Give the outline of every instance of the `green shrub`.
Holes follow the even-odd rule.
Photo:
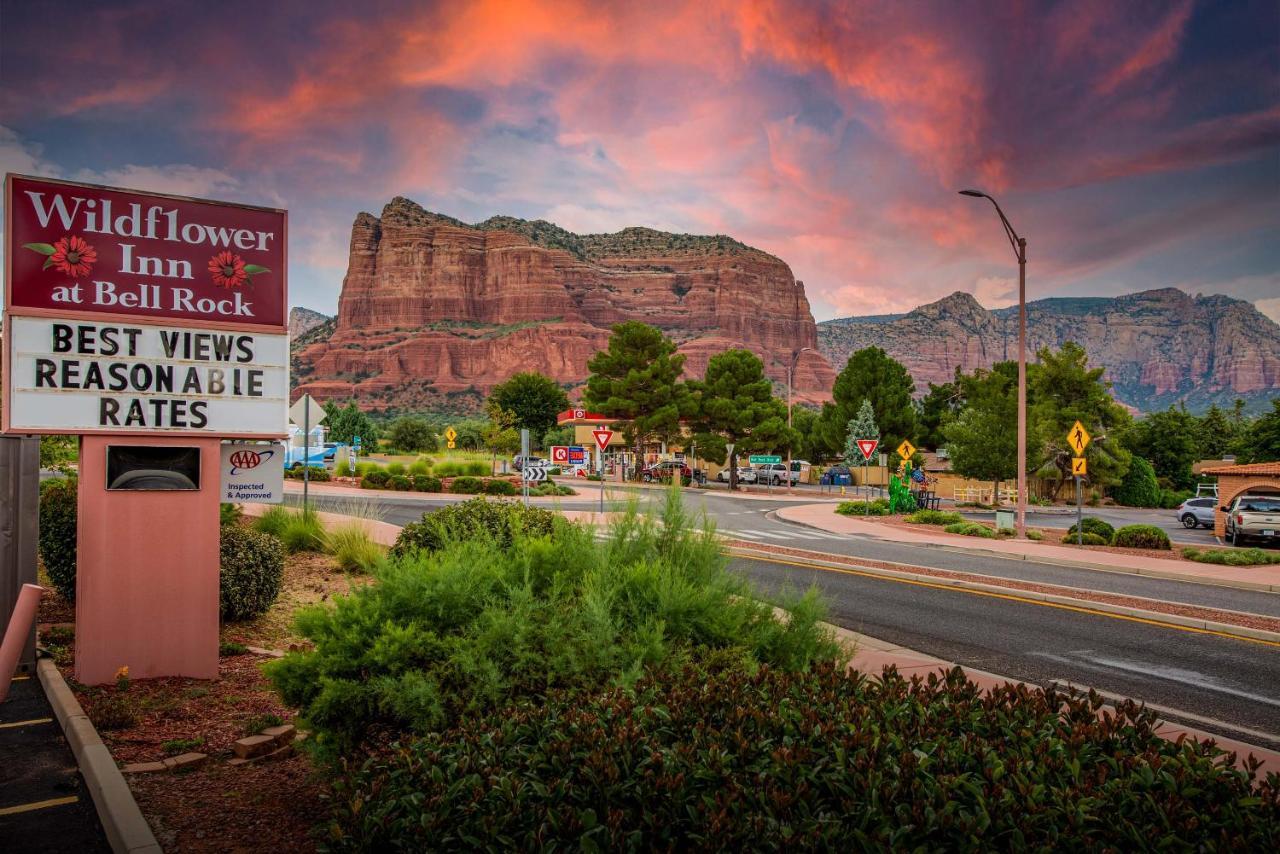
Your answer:
[[[741,577],[730,571],[714,533],[693,530],[677,496],[669,499],[661,521],[628,513],[612,527],[609,542],[597,542],[591,531],[548,514],[556,535],[550,538],[515,537],[512,548],[503,548],[498,535],[451,541],[437,552],[417,550],[389,561],[376,572],[378,583],[362,586],[326,605],[299,611],[296,627],[315,647],[293,652],[267,666],[267,673],[287,703],[300,709],[318,751],[351,748],[378,731],[422,734],[504,706],[517,697],[539,697],[558,687],[584,689],[636,681],[645,666],[683,660],[699,649],[729,649],[732,656],[797,670],[839,655],[841,650],[819,622],[824,612],[815,594],[788,600],[792,619],[780,622]],[[468,501],[510,523],[522,505],[492,505]]]
[[[460,494],[477,494],[483,491],[484,485],[479,478],[467,476],[462,476],[453,479],[449,488],[449,493]]]
[[[193,751],[200,747],[204,744],[204,739],[201,735],[193,738],[177,739],[171,739],[162,742],[160,746],[166,755],[173,756]]]
[[[220,503],[220,526],[239,523],[243,515],[242,509],[238,504],[228,503]]]
[[[484,482],[484,493],[488,495],[507,496],[513,496],[520,493],[520,489],[510,482],[506,480],[496,479],[489,479]]]
[[[1117,503],[1127,506],[1140,507],[1158,507],[1161,499],[1161,492],[1152,464],[1142,457],[1133,456],[1130,467],[1119,485],[1112,491],[1112,496]]]
[[[125,692],[108,692],[95,699],[88,711],[88,716],[98,730],[117,730],[133,728],[138,722],[137,710],[132,698]]]
[[[299,465],[286,470],[286,476],[291,479],[300,480],[308,480],[311,482],[327,482],[331,480],[331,476],[327,469],[317,466],[305,466]]]
[[[392,475],[388,478],[387,487],[395,491],[411,491],[413,488],[413,483],[409,477],[405,475]]]
[[[1044,539],[1044,534],[1038,530],[1030,529],[1026,531],[1026,537],[1031,540],[1036,541],[1040,541]]]
[[[464,474],[464,466],[461,462],[446,460],[434,464],[433,471],[437,476],[444,477],[456,477]]]
[[[1080,523],[1083,527],[1084,534],[1095,534],[1103,539],[1105,544],[1110,543],[1115,533],[1114,527],[1102,519],[1095,517],[1084,517]],[[1069,535],[1077,532],[1077,525],[1073,523],[1068,530]]]
[[[403,463],[397,462],[391,462],[386,466],[386,470],[389,476],[393,477],[406,475],[407,469]]]
[[[324,528],[315,509],[304,510],[287,511],[288,517],[278,536],[287,551],[291,553],[306,551],[323,551]]]
[[[361,488],[385,488],[390,476],[384,471],[380,469],[374,469],[364,474],[361,479]]]
[[[412,479],[412,486],[414,491],[438,493],[443,490],[442,479],[433,475],[415,475]]]
[[[1182,556],[1193,561],[1220,565],[1239,566],[1273,565],[1280,564],[1280,553],[1267,551],[1257,548],[1223,549],[1213,549],[1202,551],[1196,548],[1189,547],[1183,549]]]
[[[995,538],[996,534],[991,528],[976,522],[970,521],[950,524],[945,526],[943,530],[947,533],[957,534],[987,538]]]
[[[956,512],[921,509],[905,517],[905,521],[912,523],[936,525],[948,525],[966,521],[962,515]]]
[[[330,530],[325,531],[323,538],[325,551],[333,556],[344,571],[370,573],[383,561],[385,550],[373,540],[362,522],[349,522],[337,526]]]
[[[222,531],[220,546],[220,610],[222,618],[229,621],[251,619],[265,613],[275,601],[279,593],[284,566],[284,551],[280,540],[268,534],[244,527],[229,527]]]
[[[843,501],[837,505],[836,512],[842,515],[853,516],[865,515],[880,516],[890,515],[889,501],[878,498],[868,502],[860,500]]]
[[[492,473],[490,464],[482,461],[476,461],[472,460],[463,464],[463,474],[468,476],[481,477],[490,475]]]
[[[357,476],[363,478],[368,474],[376,472],[385,473],[382,468],[378,463],[370,461],[357,462],[356,471]]]
[[[1163,509],[1176,509],[1187,499],[1194,497],[1195,493],[1190,491],[1182,490],[1174,490],[1162,489],[1160,497],[1160,502],[1159,506]]]
[[[414,477],[419,476],[423,476],[431,474],[431,466],[426,460],[420,458],[408,466],[408,474]]]
[[[1062,538],[1063,544],[1077,545],[1109,545],[1109,540],[1098,534],[1086,531],[1082,534],[1071,533],[1065,534]]]
[[[390,556],[394,558],[406,557],[417,550],[437,551],[449,543],[480,538],[492,539],[501,549],[509,549],[517,536],[522,534],[531,537],[551,536],[556,529],[556,515],[548,510],[512,502],[490,502],[483,498],[476,498],[449,506],[423,515],[421,520],[404,526],[391,549]]]
[[[76,478],[62,478],[45,481],[40,487],[38,517],[38,551],[50,580],[58,594],[69,603],[75,601],[77,550],[77,508],[78,482]]]
[[[247,653],[247,648],[244,644],[234,641],[221,641],[219,645],[219,656],[239,656]]]
[[[1171,550],[1171,545],[1168,535],[1161,529],[1152,525],[1127,525],[1116,531],[1112,540],[1112,546],[1133,548],[1165,550]]]
[[[241,732],[246,736],[250,736],[258,734],[264,730],[273,727],[281,726],[284,722],[280,716],[272,713],[254,715],[248,719],[241,725]]]
[[[1126,700],[1113,714],[1097,715],[1098,695],[1072,696],[1007,683],[986,693],[957,669],[909,681],[890,668],[880,680],[825,664],[806,671],[703,667],[651,672],[631,690],[557,691],[543,699],[469,716],[455,729],[427,734],[363,762],[338,786],[328,844],[334,852],[439,850],[694,851],[1273,850],[1280,846],[1280,777],[1238,769],[1212,743],[1163,738],[1156,714]]]
[[[567,486],[550,482],[543,482],[530,489],[530,495],[536,497],[565,496],[577,494],[576,490]]]
[[[253,521],[253,529],[280,538],[293,516],[293,511],[283,505],[271,505],[258,517]]]

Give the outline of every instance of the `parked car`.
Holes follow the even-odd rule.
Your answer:
[[[1240,545],[1244,540],[1252,539],[1275,543],[1280,541],[1280,495],[1257,495],[1245,494],[1234,499],[1226,510],[1227,514],[1226,527],[1226,536],[1231,545]]]
[[[737,474],[739,483],[755,483],[757,480],[757,473],[753,468],[746,466],[739,466]],[[716,478],[719,482],[728,483],[730,479],[730,468],[725,468],[717,473]]]
[[[775,485],[779,485],[789,480],[792,484],[799,480],[798,470],[790,471],[785,463],[772,463],[770,464],[762,464],[755,466],[758,481]]]
[[[520,454],[515,454],[512,459],[512,464],[515,471],[522,471],[524,466],[527,465],[534,467],[543,466],[550,466],[549,462],[535,455],[531,455],[527,458]]]
[[[1193,529],[1201,525],[1212,528],[1215,522],[1215,507],[1218,501],[1212,497],[1186,499],[1175,511],[1175,515],[1187,529]]]
[[[678,475],[683,483],[688,484],[692,479],[692,469],[682,461],[674,460],[668,460],[655,463],[645,468],[642,472],[642,478],[645,482],[662,481],[669,481]]]

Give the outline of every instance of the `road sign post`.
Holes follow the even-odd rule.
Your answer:
[[[528,462],[531,454],[530,445],[530,431],[526,428],[522,428],[520,432],[521,444],[521,463],[522,479],[521,477],[523,500],[524,504],[527,508],[529,499],[529,480],[523,476],[524,471],[529,467]]]
[[[855,443],[864,458],[864,473],[863,482],[865,515],[869,517],[869,499],[870,493],[868,468],[871,455],[874,453],[878,445],[878,439],[856,439]]]
[[[600,493],[599,510],[603,522],[605,487],[604,468],[604,453],[613,435],[613,431],[603,428],[597,428],[592,434],[598,448],[598,471],[600,479]]]
[[[308,507],[309,495],[310,450],[310,432],[312,419],[318,424],[325,419],[325,410],[308,394],[304,394],[289,410],[289,414],[295,423],[302,422],[304,438],[303,474],[304,492],[303,509],[305,514]]]
[[[1077,544],[1083,546],[1082,505],[1082,477],[1087,474],[1087,461],[1083,454],[1092,438],[1081,422],[1077,420],[1067,434],[1067,441],[1075,453],[1072,462],[1072,471],[1076,489],[1077,509]]]
[[[447,441],[447,449],[453,449],[456,447],[457,431],[450,425],[445,432],[445,437]]]

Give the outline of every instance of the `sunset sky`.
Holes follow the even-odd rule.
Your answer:
[[[395,194],[471,222],[497,214],[543,218],[583,234],[640,225],[682,232],[725,233],[782,257],[804,282],[817,318],[901,311],[963,289],[991,308],[1016,300],[1016,263],[989,204],[955,194],[972,185],[993,193],[1029,242],[1028,298],[1113,294],[1164,286],[1247,298],[1280,320],[1280,4],[1262,2],[781,2],[612,3],[596,2],[27,2],[0,0],[0,169],[289,208],[292,303],[332,313],[345,269],[351,220],[359,210],[377,212]]]

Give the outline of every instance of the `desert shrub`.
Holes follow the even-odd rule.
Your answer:
[[[444,460],[435,464],[433,471],[437,476],[444,477],[456,477],[464,474],[464,467],[463,463],[456,461]]]
[[[277,536],[288,552],[293,553],[305,551],[322,551],[324,530],[323,526],[316,511],[312,509],[305,510],[285,510],[286,518]]]
[[[93,701],[87,715],[97,729],[106,731],[128,729],[136,725],[138,721],[137,711],[132,698],[126,692],[108,692]]]
[[[1085,531],[1083,534],[1070,533],[1066,534],[1062,537],[1063,544],[1077,545],[1108,545],[1110,541],[1104,537],[1098,534]]]
[[[1213,743],[1163,738],[1156,714],[1126,700],[1111,714],[1098,716],[1098,695],[1075,696],[1007,683],[986,693],[957,669],[908,680],[889,668],[880,680],[825,663],[809,670],[700,666],[651,671],[632,690],[610,687],[589,692],[553,691],[549,697],[467,717],[454,729],[428,734],[368,759],[338,786],[328,844],[336,852],[446,849],[639,851],[934,850],[1276,850],[1280,843],[1280,777],[1236,768]]]
[[[420,458],[408,466],[407,473],[411,476],[424,476],[431,474],[431,467],[429,462],[424,458]]]
[[[441,492],[443,488],[442,481],[440,478],[433,475],[415,475],[412,479],[412,486],[414,491],[425,492]]]
[[[219,645],[219,656],[237,656],[247,654],[247,646],[242,643],[234,641],[221,641]]]
[[[1095,517],[1084,517],[1081,522],[1085,534],[1095,534],[1102,538],[1106,544],[1110,542],[1115,533],[1114,527],[1102,519]],[[1077,525],[1073,523],[1068,530],[1069,535],[1077,532]]]
[[[987,538],[995,538],[996,534],[991,528],[976,522],[968,521],[950,524],[945,526],[943,530],[947,533],[957,534]]]
[[[407,472],[407,468],[402,462],[390,462],[385,468],[389,476],[404,476]]]
[[[74,478],[60,478],[43,482],[40,487],[38,515],[38,550],[50,580],[58,594],[66,601],[73,602],[75,598],[77,551],[77,512],[78,480]]]
[[[1161,499],[1161,492],[1152,464],[1142,457],[1134,456],[1128,469],[1121,482],[1112,492],[1113,499],[1119,504],[1136,507],[1158,507]]]
[[[292,516],[292,510],[282,505],[271,505],[258,517],[251,523],[254,529],[277,537],[281,537]]]
[[[530,496],[539,497],[576,495],[578,493],[573,488],[560,484],[548,482],[543,482],[538,484],[530,489]]]
[[[281,541],[273,536],[243,526],[223,529],[220,544],[220,610],[222,618],[229,621],[251,619],[265,613],[275,601],[279,593],[284,565],[284,552]]]
[[[456,494],[477,494],[483,491],[484,485],[479,478],[467,476],[454,478],[449,487],[449,492]]]
[[[779,621],[742,578],[731,572],[714,533],[695,530],[676,497],[670,498],[660,520],[627,514],[612,527],[608,542],[597,542],[591,530],[551,516],[554,537],[517,535],[508,549],[493,535],[448,540],[441,550],[401,552],[375,572],[379,583],[359,587],[328,605],[300,610],[296,625],[314,649],[295,651],[268,665],[268,674],[288,704],[300,708],[317,750],[348,749],[381,732],[424,734],[503,706],[518,697],[539,697],[556,688],[589,689],[635,682],[647,666],[684,660],[698,650],[721,649],[752,663],[769,663],[791,670],[841,655],[841,650],[820,622],[824,611],[815,593],[784,599],[791,611],[790,621]],[[520,505],[491,505],[471,503],[513,520]]]
[[[356,475],[362,478],[371,473],[378,472],[383,472],[382,468],[378,463],[370,461],[362,461],[357,463],[356,470]]]
[[[966,521],[960,513],[927,509],[921,509],[905,517],[905,521],[912,523],[936,525],[948,525]]]
[[[228,503],[220,503],[220,526],[239,523],[243,515],[242,509],[238,504]]]
[[[845,501],[841,502],[837,505],[836,512],[843,515],[853,516],[864,515],[883,516],[890,515],[889,501],[879,498],[869,502],[857,500]]]
[[[491,474],[491,467],[489,463],[473,460],[463,464],[463,474],[468,476],[479,477],[486,476]]]
[[[413,484],[410,478],[406,475],[391,475],[388,479],[387,484],[387,488],[396,491],[411,491],[413,488]]]
[[[1171,550],[1171,545],[1168,535],[1161,529],[1152,525],[1127,525],[1116,531],[1112,540],[1112,545],[1119,547],[1165,550]]]
[[[1026,537],[1031,540],[1036,541],[1040,541],[1044,539],[1043,533],[1037,530],[1031,529],[1026,531]]]
[[[385,553],[384,548],[373,541],[364,524],[360,522],[349,522],[337,526],[331,530],[325,531],[323,538],[325,551],[333,556],[344,571],[351,572],[372,572],[383,559]]]
[[[488,495],[507,496],[513,496],[520,493],[520,489],[507,480],[497,479],[491,479],[484,482],[484,493]]]
[[[1247,566],[1280,564],[1280,553],[1270,552],[1257,548],[1227,549],[1212,549],[1203,551],[1193,547],[1183,548],[1182,556],[1193,561],[1213,564],[1235,566]]]
[[[331,480],[331,476],[327,469],[317,466],[304,466],[301,465],[287,469],[285,473],[287,478],[301,481],[305,479],[311,482],[327,482]]]
[[[380,469],[374,469],[363,475],[361,479],[361,484],[362,488],[386,488],[390,476],[384,471]]]
[[[492,539],[502,549],[510,548],[518,535],[522,534],[531,537],[550,536],[556,529],[556,515],[548,510],[536,507],[526,507],[516,502],[490,502],[483,498],[475,498],[464,502],[448,506],[424,515],[421,520],[404,526],[391,550],[391,557],[404,557],[419,550],[436,551],[451,542],[482,538]]]

